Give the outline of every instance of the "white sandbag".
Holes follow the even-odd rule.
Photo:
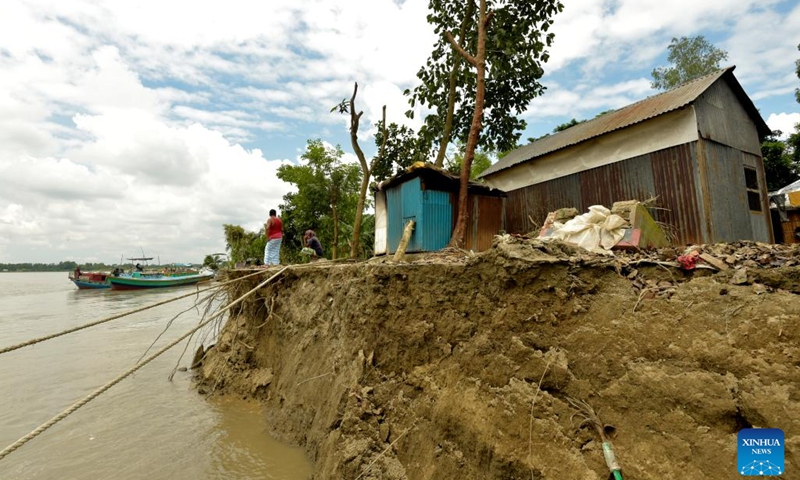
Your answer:
[[[597,253],[610,254],[609,250],[624,237],[626,222],[621,216],[611,213],[609,209],[601,205],[594,205],[589,208],[589,212],[578,216],[562,224],[554,223],[551,232],[539,238],[556,238]]]

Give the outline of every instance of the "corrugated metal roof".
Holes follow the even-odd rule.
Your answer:
[[[668,91],[647,98],[638,102],[540,139],[530,144],[514,150],[481,174],[481,178],[526,161],[650,119],[682,108],[692,103],[716,81],[725,76],[731,88],[755,123],[760,135],[764,136],[771,132],[757,110],[732,73],[736,66],[732,66],[694,80]]]
[[[785,194],[793,192],[800,191],[800,180],[792,183],[774,192],[770,192],[769,195]]]
[[[387,190],[417,177],[421,177],[428,187],[445,191],[454,191],[458,192],[460,188],[460,177],[430,164],[420,164],[414,165],[405,171],[381,182],[378,187],[379,190]],[[468,184],[468,192],[472,194],[492,196],[506,196],[505,192],[471,180]]]

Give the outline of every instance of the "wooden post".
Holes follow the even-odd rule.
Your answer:
[[[415,224],[414,220],[410,220],[406,225],[400,242],[398,247],[394,255],[393,260],[396,262],[403,261],[405,256],[405,251],[408,245]]]

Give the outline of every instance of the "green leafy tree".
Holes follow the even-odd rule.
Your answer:
[[[12,272],[65,272],[74,271],[77,266],[81,266],[82,271],[86,272],[93,271],[110,271],[111,267],[103,263],[94,263],[92,262],[80,263],[73,261],[62,261],[56,264],[54,263],[47,264],[41,263],[0,263],[0,273],[5,271]]]
[[[708,42],[703,35],[692,37],[673,38],[668,48],[668,53],[667,59],[672,66],[655,68],[652,72],[652,78],[651,87],[657,89],[668,90],[694,79],[713,72],[720,68],[720,62],[728,59],[728,53]]]
[[[226,265],[225,257],[227,257],[227,253],[215,253],[213,254],[206,255],[203,262],[203,266],[216,270]]]
[[[314,229],[323,245],[330,250],[332,259],[339,258],[340,249],[349,245],[340,243],[347,235],[339,237],[342,229],[352,232],[353,223],[359,198],[361,176],[360,165],[342,163],[343,152],[340,146],[334,148],[326,147],[320,139],[308,141],[307,148],[301,158],[307,162],[305,165],[282,165],[278,170],[277,176],[282,180],[297,186],[298,191],[284,196],[284,202],[281,206],[283,217],[285,242],[291,247],[301,246],[302,233],[307,229]]]
[[[412,109],[417,102],[434,110],[425,120],[421,135],[428,135],[431,142],[436,139],[447,120],[448,104],[454,105],[455,111],[452,120],[452,137],[466,142],[466,147],[462,166],[457,219],[450,244],[459,247],[465,242],[467,189],[475,152],[479,145],[490,150],[507,150],[515,145],[526,123],[518,117],[534,97],[543,93],[544,88],[539,81],[544,72],[541,65],[549,59],[547,49],[553,41],[553,34],[548,32],[554,15],[564,8],[557,0],[469,0],[430,0],[428,22],[432,24],[438,37],[427,63],[419,72],[420,86],[414,89],[410,102]],[[450,101],[453,74],[456,87],[454,103]],[[484,111],[487,117],[484,132]],[[456,54],[462,59],[455,61]],[[457,67],[463,62],[464,68]]]
[[[775,191],[799,179],[800,179],[800,163],[797,158],[792,158],[795,151],[787,142],[780,139],[783,132],[776,130],[762,142],[761,149],[763,158],[768,191]]]
[[[223,228],[226,244],[226,250],[229,254],[231,263],[243,262],[249,259],[262,259],[266,243],[265,233],[263,229],[257,232],[249,232],[239,225],[224,224]]]
[[[424,119],[420,134],[425,141],[438,144],[435,164],[441,168],[448,144],[452,141],[466,142],[471,128],[476,104],[481,103],[481,114],[485,110],[487,114],[486,127],[479,137],[480,145],[488,150],[508,150],[514,147],[526,125],[519,116],[527,107],[531,100],[542,93],[544,89],[539,80],[543,74],[542,64],[550,57],[545,47],[550,47],[553,37],[548,31],[552,22],[551,17],[563,7],[556,0],[512,1],[489,0],[481,2],[477,0],[430,0],[428,22],[433,24],[438,37],[430,56],[417,75],[421,82],[413,91],[407,90],[411,108],[406,114],[413,118],[413,108],[418,104],[433,110]],[[476,63],[483,63],[480,70]],[[478,103],[478,92],[482,92]]]
[[[762,141],[761,149],[764,164],[768,190],[775,191],[795,181],[800,179],[800,122],[795,125],[795,130],[785,141],[781,139],[783,132],[776,130]],[[800,80],[800,58],[796,63],[796,74]],[[796,89],[797,102],[800,102],[800,89]]]
[[[795,61],[796,69],[796,74],[799,79],[800,79],[800,59],[799,59]],[[795,93],[797,102],[800,103],[800,88],[796,88]],[[800,50],[800,44],[798,44],[798,50]]]
[[[375,180],[381,181],[400,173],[416,162],[426,160],[430,152],[430,144],[422,139],[409,127],[395,123],[390,123],[384,130],[383,125],[380,121],[377,125],[378,129],[375,138],[376,146],[384,148],[384,154],[375,158],[373,174]]]
[[[482,173],[492,165],[492,160],[490,154],[482,149],[475,152],[475,153],[470,174],[470,180],[474,180]],[[461,171],[466,145],[462,143],[458,145],[458,150],[447,162],[447,170],[454,175],[459,175]]]

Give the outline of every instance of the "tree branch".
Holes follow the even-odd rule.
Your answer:
[[[380,145],[378,156],[374,157],[370,165],[369,171],[367,174],[371,174],[374,169],[376,164],[380,160],[382,161],[385,154],[385,149],[387,141],[386,118],[386,105],[384,105],[382,109],[382,121],[381,130],[382,136],[381,147]]]
[[[351,143],[363,171],[366,176],[369,171],[369,167],[366,161],[364,154],[359,145],[357,139],[357,135],[360,119],[363,114],[363,111],[356,114],[355,104],[356,94],[357,96],[358,85],[356,81],[354,84],[354,90],[351,98],[349,107],[351,119],[350,129]]]
[[[468,62],[472,65],[477,68],[478,64],[478,60],[473,56],[463,49],[453,36],[450,31],[445,32],[445,37],[451,44],[454,49]]]

